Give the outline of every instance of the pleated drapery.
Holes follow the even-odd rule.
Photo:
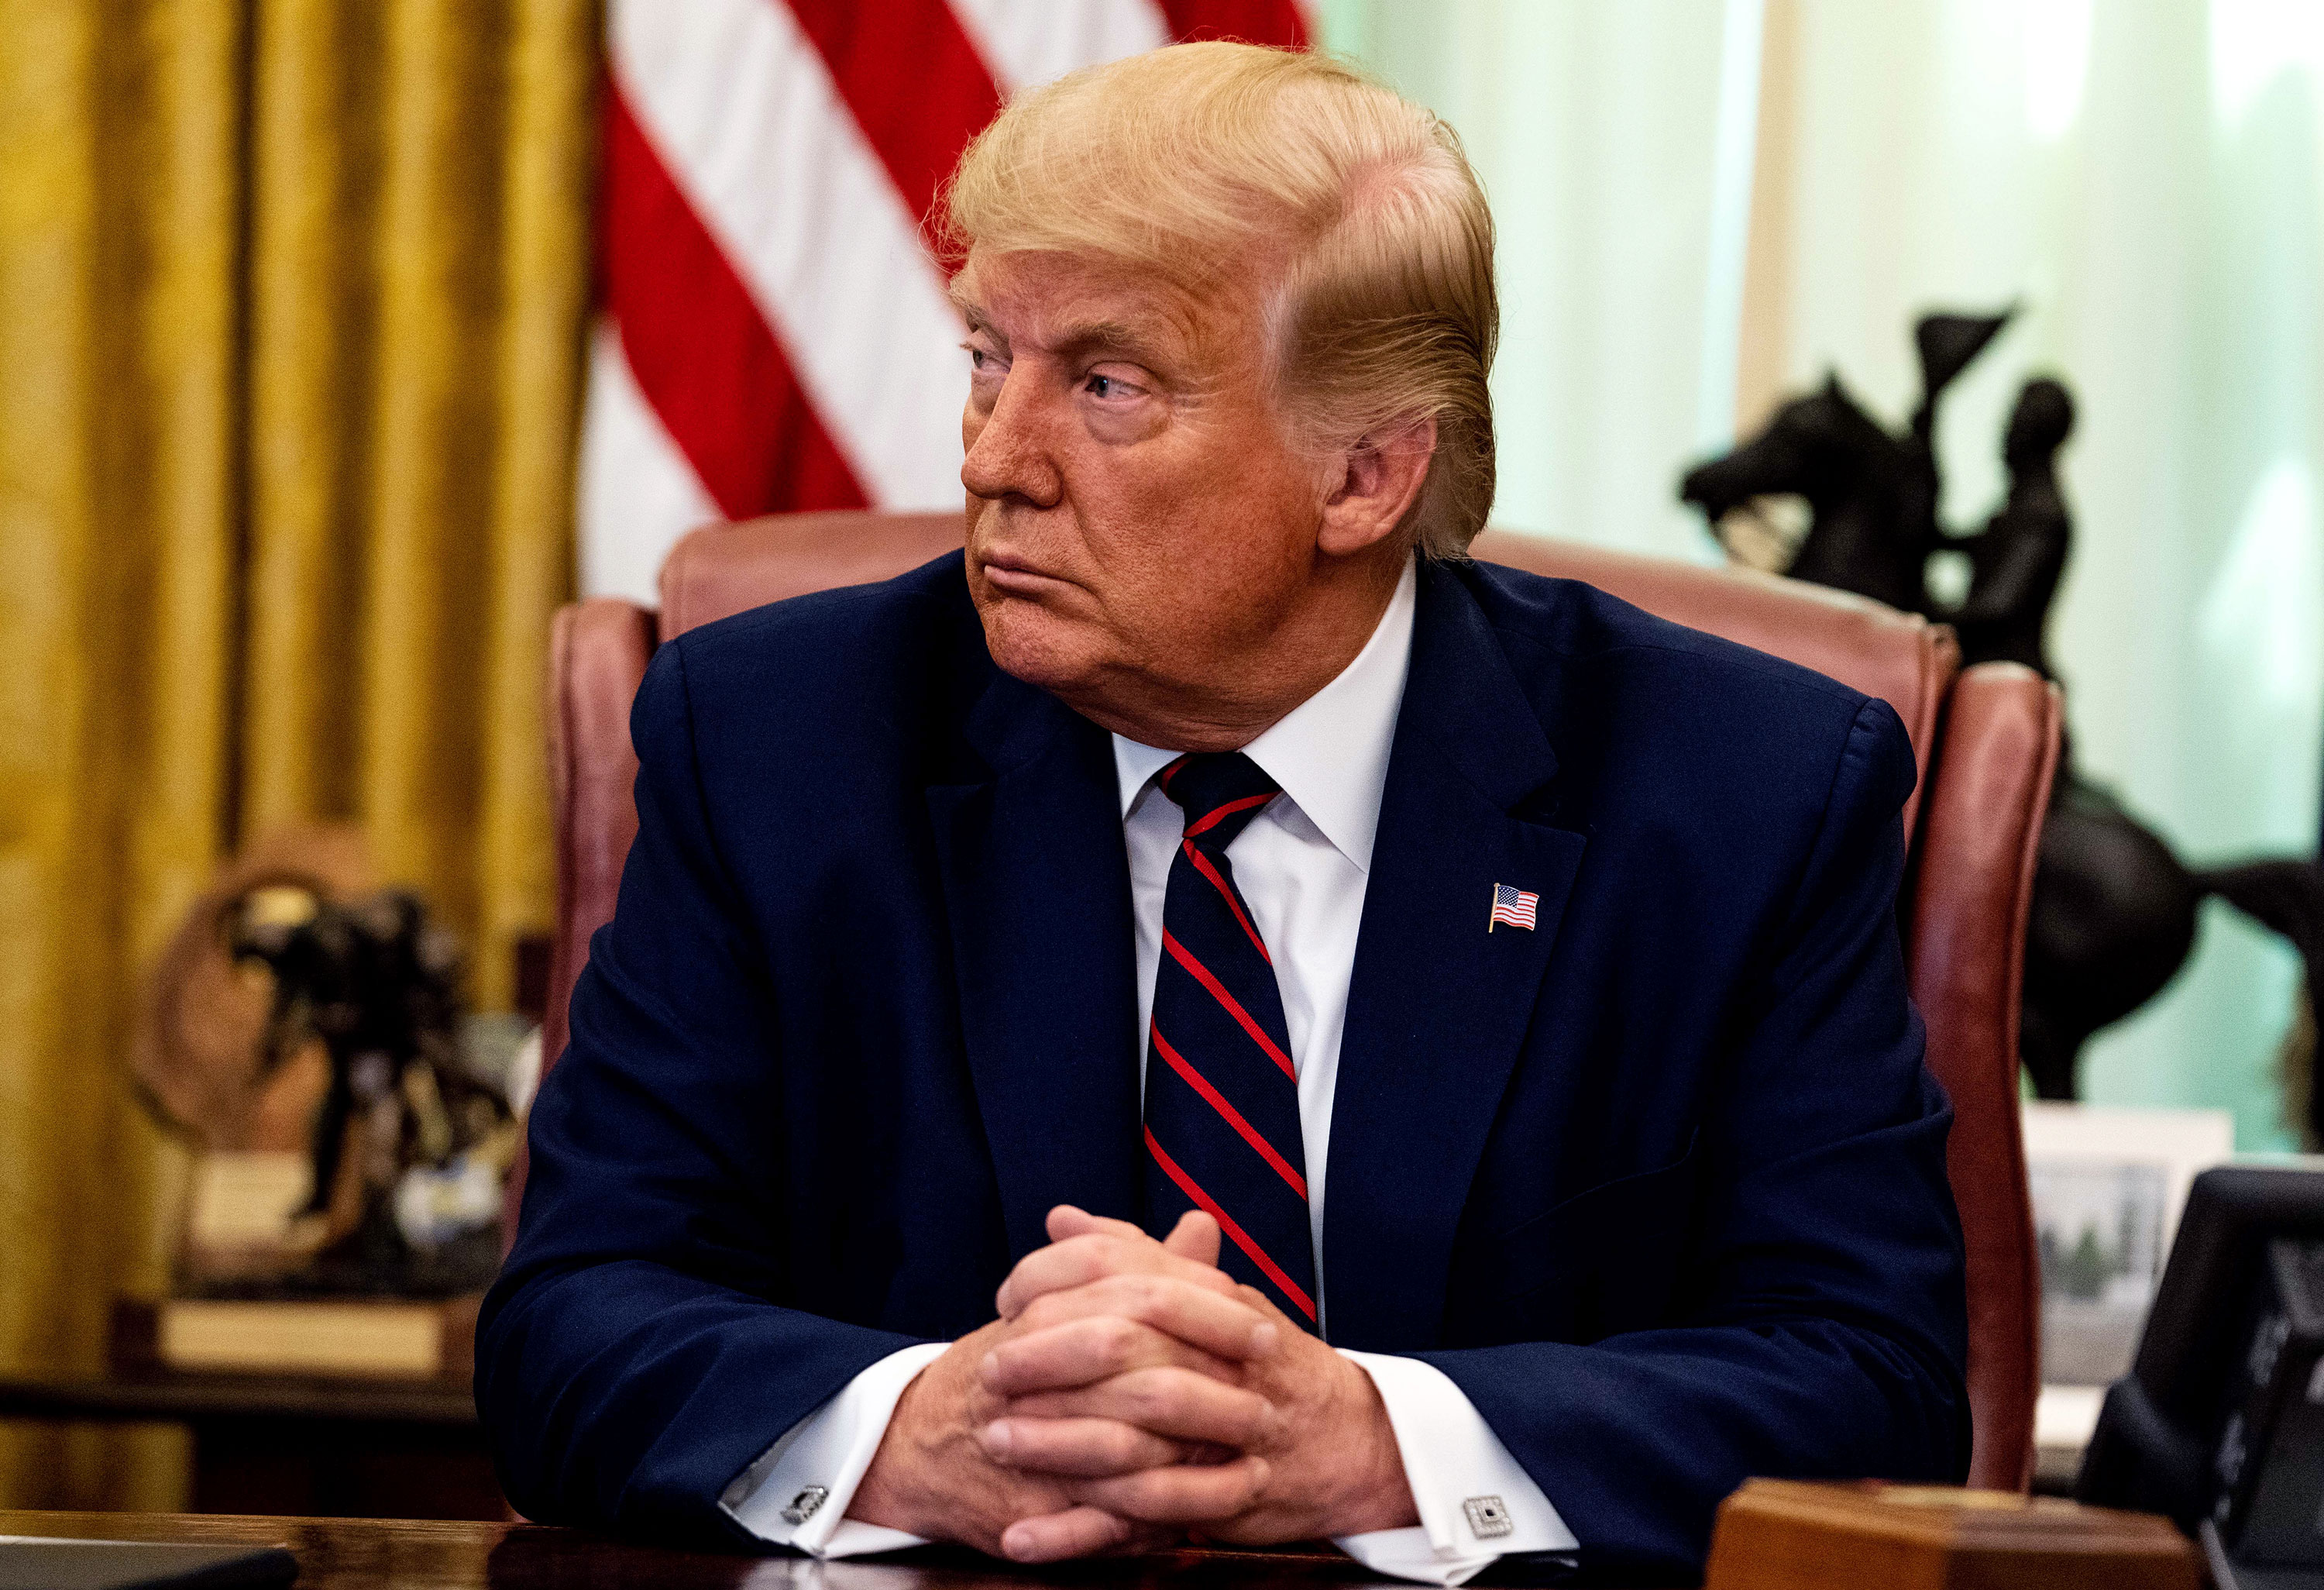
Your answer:
[[[548,619],[570,587],[570,477],[586,304],[596,15],[586,0],[0,0],[0,1372],[101,1370],[111,1299],[162,1285],[178,1161],[141,1115],[123,1079],[130,1015],[143,968],[217,862],[248,837],[286,822],[347,818],[364,826],[382,875],[421,889],[469,945],[476,1002],[507,1003],[513,939],[548,926],[552,897],[539,698]],[[168,1437],[0,1423],[0,1504],[167,1507],[183,1500],[183,1455]]]

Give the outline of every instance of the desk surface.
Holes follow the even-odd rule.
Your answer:
[[[1023,1572],[964,1554],[925,1552],[897,1559],[816,1563],[801,1559],[687,1553],[610,1542],[577,1531],[521,1524],[234,1517],[208,1515],[0,1511],[0,1534],[289,1546],[301,1563],[297,1590],[1010,1590],[1100,1585],[1134,1590],[1244,1590],[1294,1585],[1306,1590],[1383,1584],[1337,1553],[1186,1551],[1148,1558]]]

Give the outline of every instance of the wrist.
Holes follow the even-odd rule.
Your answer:
[[[846,1518],[891,1528],[928,1539],[954,1541],[997,1555],[1001,1532],[1015,1517],[1010,1477],[996,1472],[973,1436],[982,1398],[977,1382],[977,1365],[988,1349],[991,1327],[955,1342],[909,1382],[896,1402],[890,1423],[846,1511]]]
[[[912,1476],[926,1472],[916,1450],[914,1399],[922,1395],[930,1373],[925,1370],[909,1383],[899,1398],[879,1445],[846,1510],[846,1518],[922,1535],[918,1516],[924,1510]]]
[[[898,1397],[886,1428],[844,1516],[930,1539],[985,1544],[963,1535],[973,1511],[958,1489],[964,1474],[981,1456],[969,1432],[968,1401],[982,1344],[970,1337],[955,1344],[917,1373]]]
[[[1370,1374],[1353,1362],[1341,1360],[1352,1377],[1349,1391],[1356,1405],[1355,1423],[1363,1435],[1354,1446],[1359,1460],[1346,1465],[1347,1488],[1334,1510],[1330,1536],[1339,1537],[1417,1525],[1420,1521],[1397,1437],[1384,1401]]]

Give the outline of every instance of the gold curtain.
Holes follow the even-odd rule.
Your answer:
[[[547,927],[552,900],[539,698],[548,619],[570,586],[570,486],[586,309],[597,17],[589,0],[0,0],[0,1372],[98,1372],[112,1297],[161,1286],[176,1164],[122,1083],[130,1012],[142,969],[217,863],[246,838],[285,821],[345,818],[364,825],[383,876],[420,886],[465,937],[478,1003],[507,1003],[513,938]],[[165,1435],[0,1424],[0,1504],[169,1506],[183,1498],[183,1455]]]

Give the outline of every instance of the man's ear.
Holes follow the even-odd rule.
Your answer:
[[[1368,434],[1339,456],[1340,476],[1324,504],[1317,547],[1327,555],[1346,556],[1363,551],[1393,534],[1409,513],[1426,479],[1437,440],[1435,420],[1425,417],[1390,430]]]

